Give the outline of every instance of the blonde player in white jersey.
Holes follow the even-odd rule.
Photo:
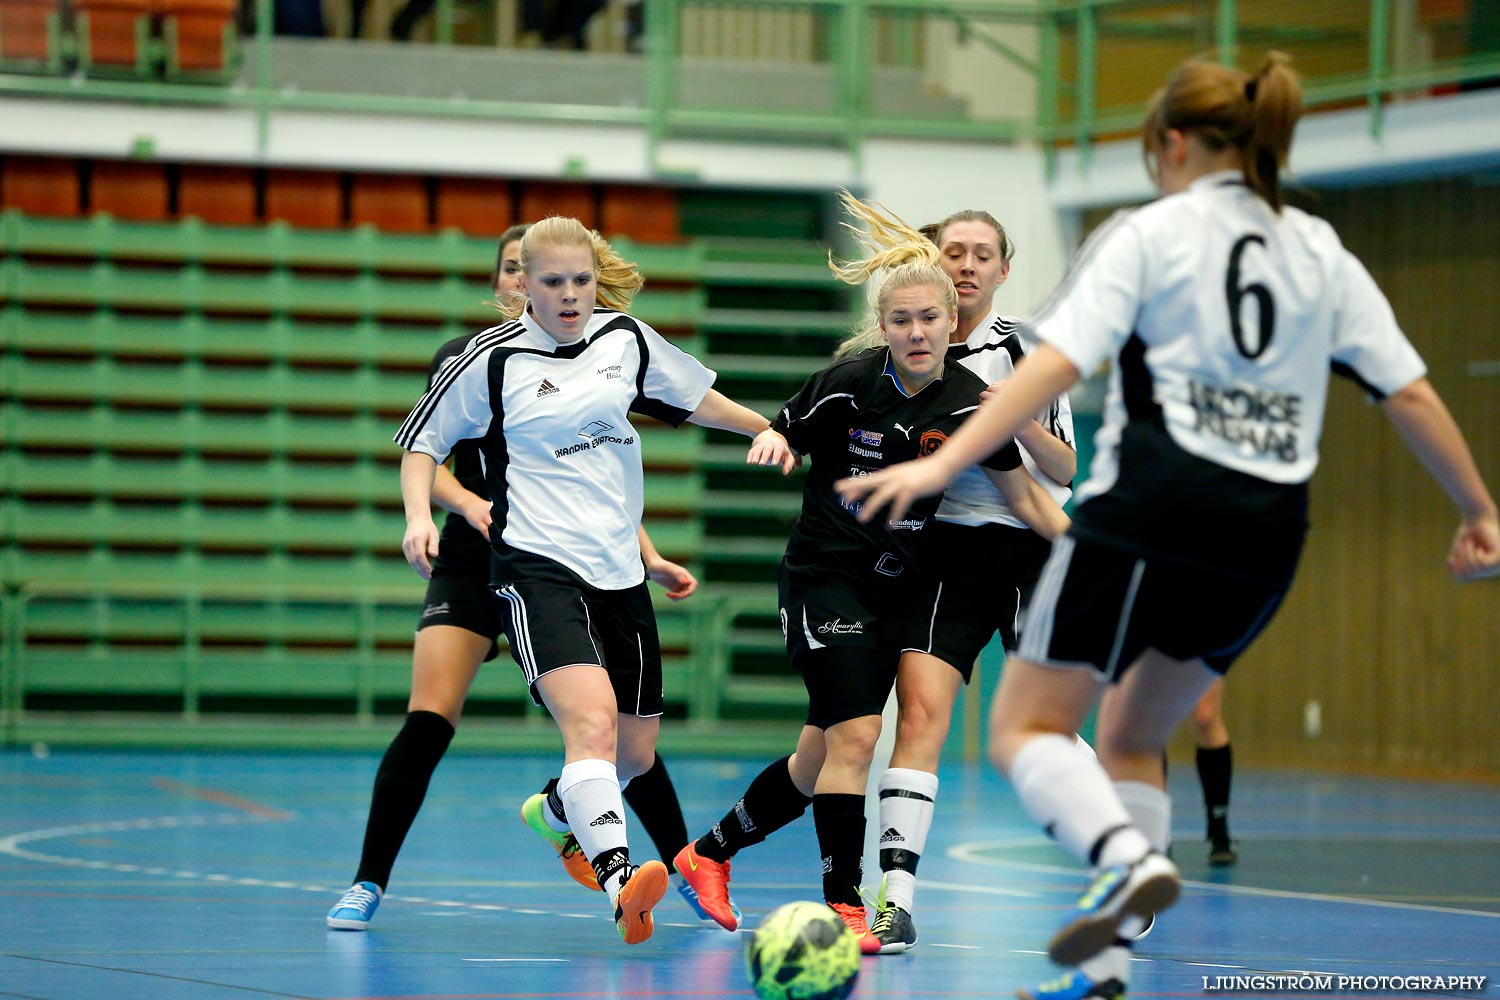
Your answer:
[[[550,217],[530,226],[519,243],[524,295],[506,300],[503,311],[512,321],[481,334],[437,372],[431,386],[395,436],[404,449],[400,483],[408,522],[402,548],[409,563],[427,578],[440,541],[430,504],[436,467],[461,441],[477,438],[492,506],[489,529],[491,584],[507,604],[504,634],[536,702],[546,706],[560,728],[566,758],[555,789],[572,832],[612,905],[617,929],[627,944],[641,944],[654,932],[652,909],[667,889],[668,871],[661,862],[630,863],[620,784],[652,767],[663,704],[660,646],[638,539],[644,491],[640,445],[630,414],[644,413],[677,426],[686,421],[754,437],[751,464],[779,465],[787,473],[796,459],[766,419],[711,389],[716,375],[625,310],[644,279],[600,237],[569,217]]]
[[[934,816],[939,783],[937,771],[958,694],[970,680],[978,654],[998,632],[1008,652],[1016,650],[1018,619],[1050,551],[1052,541],[1069,523],[1060,506],[1068,502],[1076,466],[1071,408],[1064,394],[1018,431],[1016,439],[1026,471],[1049,496],[1048,519],[1035,530],[1012,510],[998,486],[982,468],[965,469],[948,489],[928,530],[931,584],[922,599],[910,602],[897,635],[902,650],[897,677],[897,734],[889,764],[878,780],[878,838],[882,883],[871,931],[880,941],[880,954],[902,953],[917,944],[914,903],[918,868]],[[1009,274],[1014,247],[1003,226],[988,211],[963,210],[922,231],[939,249],[941,265],[958,291],[958,323],[950,338],[949,356],[991,385],[1009,377],[1025,352],[1017,320],[994,312],[994,296]],[[841,353],[866,346],[856,337],[841,347]]]
[[[1330,366],[1363,384],[1461,513],[1446,565],[1459,581],[1500,573],[1500,518],[1467,445],[1374,281],[1327,224],[1282,204],[1279,182],[1301,106],[1299,83],[1282,56],[1271,55],[1255,75],[1198,60],[1181,66],[1152,100],[1143,131],[1147,162],[1163,198],[1117,216],[1091,239],[1063,284],[1030,321],[1040,346],[935,455],[837,485],[846,502],[863,501],[862,517],[898,517],[915,498],[934,494],[1078,379],[1112,358],[1111,383],[1091,476],[1081,490],[1070,532],[1055,544],[1028,616],[1019,656],[1009,663],[992,707],[990,758],[1010,779],[1027,811],[1066,848],[1097,867],[1097,876],[1047,946],[1053,961],[1072,966],[1105,954],[1144,918],[1175,903],[1180,885],[1176,868],[1163,854],[1170,818],[1159,759],[1167,739],[1205,691],[1262,630],[1290,585],[1306,528],[1307,482],[1315,469]],[[1110,982],[1085,969],[1022,997],[1119,996],[1125,988],[1124,967]],[[1079,752],[1072,735],[1108,683],[1119,686],[1114,722],[1097,733],[1098,762]]]

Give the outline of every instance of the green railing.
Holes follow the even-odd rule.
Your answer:
[[[306,109],[536,121],[644,125],[656,141],[681,135],[791,137],[856,148],[868,136],[1019,140],[1085,147],[1103,137],[1136,129],[1145,100],[1172,65],[1193,54],[1211,54],[1222,61],[1248,63],[1270,47],[1290,52],[1305,79],[1310,107],[1368,106],[1371,132],[1380,133],[1383,110],[1391,100],[1500,77],[1500,4],[1474,2],[1443,19],[1445,7],[1413,7],[1388,0],[1223,0],[1184,2],[1141,0],[653,0],[645,5],[644,54],[625,58],[641,88],[640,99],[546,103],[477,97],[389,95],[277,85],[278,46],[271,32],[273,0],[258,0],[258,34],[230,51],[243,54],[243,66],[230,66],[216,83],[167,79],[101,79],[89,72],[63,77],[76,42],[22,72],[0,71],[0,94],[58,96],[251,108],[257,113],[263,147],[276,111]],[[794,61],[733,60],[747,85],[720,87],[722,100],[703,96],[726,71],[722,62],[707,68],[684,36],[684,19],[732,10],[769,18],[794,11],[805,19],[806,51]],[[443,47],[452,40],[452,2],[439,4],[434,36]],[[400,75],[400,60],[415,49],[380,48],[387,73]],[[1005,94],[985,93],[986,80],[1008,73]],[[938,107],[899,98],[923,95],[948,102]],[[769,95],[777,82],[789,91],[790,105]],[[555,53],[557,59],[588,59],[584,54]]]

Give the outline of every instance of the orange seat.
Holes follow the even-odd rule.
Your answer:
[[[270,170],[266,182],[265,211],[267,220],[283,220],[295,226],[310,228],[338,228],[344,224],[343,197],[340,175],[334,171]]]
[[[425,232],[430,228],[427,186],[424,177],[410,175],[355,174],[352,183],[350,207],[351,224],[372,224],[382,230],[397,232]]]
[[[142,54],[138,45],[138,25],[148,25],[151,12],[151,0],[75,0],[74,8],[80,18],[80,42],[85,45],[88,56],[86,62],[93,65],[136,66]]]
[[[255,178],[253,170],[247,167],[184,165],[180,170],[178,185],[178,211],[180,216],[195,216],[209,223],[223,225],[252,225],[257,221]]]
[[[47,60],[49,55],[48,18],[59,11],[59,0],[0,0],[0,58],[8,60]]]
[[[521,218],[527,222],[534,222],[549,216],[569,216],[577,219],[586,227],[592,229],[597,227],[597,215],[594,191],[590,185],[583,183],[528,181],[522,185]]]
[[[96,161],[92,168],[90,186],[90,206],[93,211],[109,212],[118,218],[137,221],[164,221],[168,216],[168,187],[165,169],[162,164],[121,161]]]
[[[669,243],[681,240],[677,191],[671,188],[624,185],[607,185],[604,190],[601,230],[606,236],[625,235],[639,242]]]
[[[237,0],[155,0],[155,10],[170,28],[167,37],[174,47],[168,57],[178,70],[217,70],[226,68],[225,29],[233,23],[237,13]]]
[[[30,214],[44,216],[78,216],[81,210],[81,186],[77,161],[72,159],[14,156],[7,155],[0,166],[0,205]]]
[[[499,235],[517,219],[511,181],[488,178],[458,177],[442,177],[436,181],[436,222],[439,227],[455,227],[470,235],[498,239]]]

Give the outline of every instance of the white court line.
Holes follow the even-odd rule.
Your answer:
[[[465,958],[461,961],[480,963],[567,963],[571,960],[559,958]]]
[[[189,881],[294,890],[329,895],[341,892],[337,887],[182,870],[172,870],[77,858],[31,850],[24,845],[39,841],[112,832],[153,830],[195,826],[248,824],[286,821],[291,816],[236,812],[214,816],[173,816],[97,822],[48,828],[9,835],[0,839],[0,853],[29,861],[66,867],[106,870],[134,874],[149,874]],[[474,903],[390,894],[382,900],[397,900],[405,904],[489,911],[509,911],[513,908],[491,903]],[[580,919],[592,919],[600,914],[567,913],[557,915]],[[526,913],[546,912],[514,908]]]
[[[925,889],[941,889],[949,891],[993,895],[1022,898],[1038,898],[1040,894],[1035,892],[998,887],[951,883],[931,880],[921,880],[920,885]]]
[[[1182,886],[1234,895],[1293,899],[1372,907],[1500,919],[1500,912],[1483,911],[1433,905],[1284,890],[1224,883],[1183,880]],[[1088,879],[1087,871],[1081,868],[997,859],[982,852],[997,849],[1047,845],[1054,843],[1042,836],[998,841],[970,841],[948,848],[945,856],[967,863],[1041,874],[1069,876],[1082,880]]]

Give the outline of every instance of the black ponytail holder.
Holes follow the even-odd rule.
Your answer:
[[[1246,81],[1244,88],[1245,97],[1247,101],[1253,103],[1257,95],[1258,83],[1258,79],[1253,77]]]

